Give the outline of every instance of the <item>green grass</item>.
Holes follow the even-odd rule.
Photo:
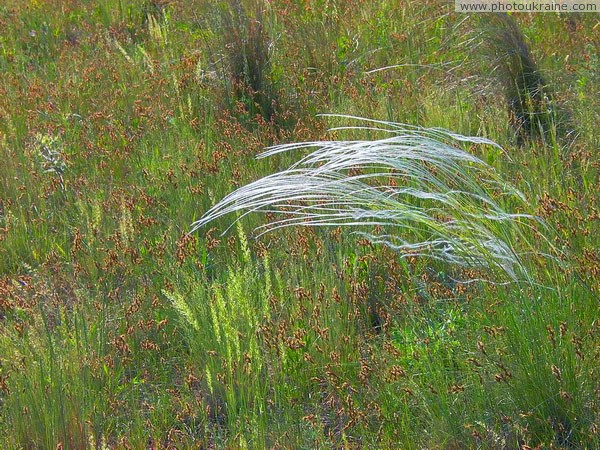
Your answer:
[[[541,448],[592,449],[600,447],[598,294],[599,117],[597,16],[513,15],[554,102],[568,112],[569,139],[537,138],[516,142],[503,86],[511,85],[510,71],[494,72],[484,33],[491,33],[482,18],[455,15],[443,2],[247,1],[176,2],[159,0],[78,2],[6,1],[0,7],[0,374],[0,449],[284,448]],[[501,211],[540,216],[546,224],[522,220],[520,224],[485,223],[494,236],[508,241],[529,277],[527,283],[498,278],[495,269],[459,266],[428,257],[407,256],[341,228],[285,227],[259,237],[253,230],[275,223],[277,215],[245,215],[224,235],[237,216],[219,217],[190,235],[191,225],[231,192],[273,173],[280,173],[310,153],[305,148],[256,159],[265,147],[300,142],[378,139],[380,134],[358,130],[326,130],[349,122],[316,114],[333,113],[449,130],[498,142],[502,148],[462,141],[454,146],[478,159],[457,164],[471,176],[460,185],[463,191],[482,186]],[[440,208],[464,218],[478,206],[461,198],[436,204],[406,195],[403,208]],[[524,193],[526,204],[491,186],[491,175]],[[450,187],[461,181],[425,162],[431,177]],[[433,212],[426,231],[446,232]],[[236,45],[228,45],[228,28],[237,30]],[[455,282],[482,278],[502,282]],[[367,180],[380,187],[387,179]]]

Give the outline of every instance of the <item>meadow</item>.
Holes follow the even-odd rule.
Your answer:
[[[131,0],[4,0],[0,5],[0,449],[321,449],[600,449],[600,179],[600,20],[598,14],[460,15],[448,1],[360,0]],[[415,196],[422,181],[393,169],[382,179],[368,180],[374,187],[407,185],[401,196],[411,219],[431,207],[431,221],[379,224],[281,227],[259,234],[280,219],[295,223],[291,204],[277,212],[203,215],[233,191],[291,166],[313,150],[302,147],[257,159],[266,147],[314,141],[369,142],[391,137],[380,129],[402,123],[438,131],[423,131],[474,158],[461,164],[468,175],[460,198]],[[518,272],[490,262],[493,256],[468,236],[461,259],[439,257],[433,245],[401,248],[389,241],[446,232],[457,210],[465,220],[476,216],[518,256]],[[458,183],[434,155],[412,173],[448,178],[449,189]],[[380,168],[349,165],[346,174],[363,180]]]

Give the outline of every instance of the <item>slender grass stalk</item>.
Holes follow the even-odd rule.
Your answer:
[[[515,237],[520,234],[517,224],[524,219],[533,219],[530,215],[504,211],[500,197],[508,197],[512,203],[526,210],[526,201],[520,192],[500,178],[494,170],[478,158],[453,144],[460,143],[498,145],[484,138],[463,136],[440,129],[425,129],[407,125],[341,116],[366,122],[368,126],[337,128],[387,132],[389,136],[374,140],[310,142],[279,145],[268,149],[259,157],[266,157],[293,150],[309,149],[313,151],[285,170],[265,177],[240,188],[225,197],[193,224],[193,231],[226,214],[244,211],[237,220],[252,212],[281,213],[280,219],[258,227],[260,234],[276,229],[295,225],[310,226],[349,226],[358,228],[358,232],[375,243],[388,245],[406,256],[424,255],[449,263],[469,268],[480,267],[499,269],[515,281],[526,274],[515,244]],[[381,233],[372,231],[374,226],[385,231]]]

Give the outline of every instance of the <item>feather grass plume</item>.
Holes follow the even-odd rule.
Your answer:
[[[513,280],[521,279],[526,273],[515,245],[521,222],[532,217],[525,214],[506,212],[500,203],[510,203],[522,209],[527,205],[522,194],[500,178],[494,170],[477,157],[457,147],[456,143],[483,144],[499,147],[493,141],[477,137],[467,137],[439,129],[427,129],[394,123],[377,121],[347,116],[337,116],[364,122],[362,126],[336,128],[384,132],[384,138],[372,140],[307,142],[273,146],[258,157],[262,158],[285,152],[308,149],[313,150],[286,170],[267,176],[238,189],[221,200],[192,225],[192,231],[224,215],[239,212],[237,220],[252,212],[279,213],[279,219],[259,227],[260,235],[279,228],[297,225],[318,227],[350,226],[375,243],[387,245],[405,255],[423,255],[462,267],[499,269]]]

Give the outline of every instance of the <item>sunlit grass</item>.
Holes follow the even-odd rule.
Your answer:
[[[598,85],[594,16],[514,15],[554,101],[569,108],[577,140],[531,139],[517,147],[508,108],[487,54],[475,45],[481,22],[451,13],[451,4],[431,1],[311,2],[114,0],[46,2],[6,0],[0,10],[0,448],[72,449],[203,448],[598,448],[598,276]],[[246,13],[238,25],[239,39],[230,39],[223,18],[234,18],[239,5]],[[316,115],[325,111],[386,120],[382,122]],[[232,84],[237,76],[248,84],[236,92]],[[253,53],[262,59],[256,67],[245,64]],[[189,234],[189,224],[199,220],[206,225]],[[222,198],[225,202],[201,219]],[[326,133],[329,126],[347,126]]]

